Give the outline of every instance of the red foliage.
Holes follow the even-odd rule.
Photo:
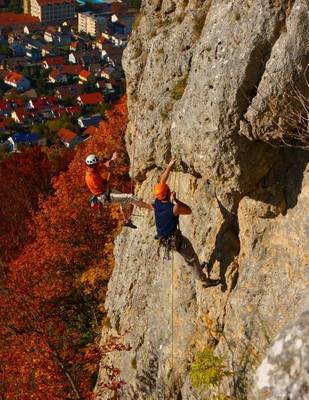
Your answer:
[[[31,229],[32,242],[25,246],[21,255],[10,264],[9,274],[3,277],[3,290],[0,294],[0,317],[3,322],[0,332],[0,353],[3,382],[0,386],[0,398],[19,398],[19,393],[23,393],[22,399],[62,400],[66,398],[88,399],[92,398],[93,380],[97,371],[98,357],[94,356],[94,332],[100,330],[97,321],[101,316],[99,305],[104,301],[107,283],[114,265],[112,252],[114,236],[118,228],[118,214],[117,207],[104,209],[100,217],[93,216],[88,202],[89,194],[84,183],[85,161],[86,154],[95,153],[102,157],[108,157],[116,150],[120,156],[111,183],[121,190],[129,190],[127,159],[123,139],[127,116],[125,98],[108,113],[108,119],[102,123],[96,135],[79,147],[67,171],[60,174],[53,182],[54,194],[40,201],[39,211],[33,218]]]
[[[29,234],[26,229],[27,220],[37,208],[40,194],[47,195],[51,193],[51,178],[62,170],[66,168],[69,160],[67,155],[54,149],[48,150],[49,157],[40,147],[28,149],[21,153],[17,153],[0,163],[0,218],[1,222],[0,227],[1,258],[2,263],[16,257],[25,243],[30,239]]]

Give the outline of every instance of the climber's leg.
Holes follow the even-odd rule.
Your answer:
[[[204,287],[216,286],[221,283],[221,279],[210,279],[203,271],[202,267],[200,263],[197,255],[190,241],[185,237],[182,234],[179,241],[179,245],[177,250],[180,255],[185,259],[186,263],[192,267],[193,272],[195,279],[203,282]]]
[[[122,193],[114,189],[112,189],[110,194],[111,202],[114,203],[120,203],[123,207],[129,204],[131,204],[141,208],[145,208],[153,210],[151,205],[146,203],[136,196],[132,194],[128,193]]]

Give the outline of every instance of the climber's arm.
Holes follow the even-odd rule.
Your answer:
[[[111,168],[114,161],[117,157],[117,153],[115,152],[114,152],[111,158],[111,159],[104,163],[104,166],[108,169],[110,169]]]
[[[162,174],[160,180],[160,184],[165,184],[167,181],[169,177],[171,171],[176,162],[176,159],[172,159]]]
[[[171,201],[173,204],[174,205],[173,210],[173,214],[176,215],[188,215],[192,214],[192,211],[190,207],[176,198],[176,194],[177,193],[173,192],[171,194]]]

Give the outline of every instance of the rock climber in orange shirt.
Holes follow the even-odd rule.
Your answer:
[[[115,151],[109,161],[102,163],[95,154],[88,155],[86,159],[86,168],[85,179],[87,186],[95,199],[105,206],[107,203],[119,203],[124,220],[124,226],[135,229],[137,228],[133,223],[131,219],[126,217],[123,208],[129,204],[131,204],[141,208],[146,208],[152,210],[152,206],[146,203],[133,194],[126,193],[122,193],[114,189],[109,189],[109,184],[110,172],[113,164],[117,157],[117,153]]]

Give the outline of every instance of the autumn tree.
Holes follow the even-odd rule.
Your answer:
[[[3,325],[0,332],[0,347],[1,371],[3,379],[0,388],[0,398],[17,398],[23,392],[23,400],[32,399],[91,399],[97,371],[99,356],[96,347],[95,339],[100,331],[100,321],[105,311],[103,306],[108,282],[114,265],[113,252],[113,240],[119,229],[119,211],[116,205],[102,210],[100,215],[95,215],[89,206],[89,194],[84,184],[85,158],[88,153],[95,153],[102,157],[109,157],[114,151],[118,152],[117,168],[112,178],[112,185],[124,191],[129,191],[128,162],[123,139],[127,117],[126,102],[123,98],[112,110],[108,111],[106,120],[102,122],[97,132],[84,144],[79,147],[68,169],[53,180],[53,193],[47,198],[42,198],[39,203],[39,210],[33,218],[29,233],[33,240],[24,247],[22,254],[10,263],[9,273],[2,277],[0,297],[0,316]]]
[[[31,215],[37,209],[40,195],[46,196],[52,193],[51,178],[67,167],[71,157],[69,152],[64,152],[54,148],[45,151],[39,147],[29,149],[25,149],[22,153],[15,153],[0,163],[0,218],[1,222],[0,227],[0,232],[1,252],[0,261],[4,262],[16,257],[24,244],[30,239],[29,234],[26,229],[27,220]]]

